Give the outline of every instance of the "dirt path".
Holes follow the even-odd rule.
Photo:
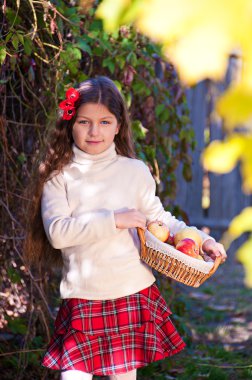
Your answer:
[[[247,289],[244,285],[244,270],[242,265],[236,261],[235,254],[231,254],[224,265],[220,266],[216,274],[198,289],[191,289],[187,288],[188,295],[196,302],[197,306],[194,310],[194,316],[204,321],[204,317],[202,319],[202,313],[206,317],[205,321],[209,322],[213,330],[212,335],[208,335],[208,340],[219,341],[227,351],[242,350],[249,351],[252,355],[252,289]],[[198,338],[196,333],[194,338]],[[212,321],[208,319],[213,317]]]
[[[183,294],[189,305],[189,317],[186,318],[186,323],[192,333],[191,342],[181,357],[175,358],[174,379],[187,379],[186,374],[183,375],[178,372],[183,365],[184,371],[190,373],[190,379],[233,380],[238,380],[242,379],[247,380],[252,379],[252,289],[247,289],[244,285],[244,270],[242,265],[236,261],[235,254],[231,254],[224,265],[220,266],[212,278],[208,280],[199,288],[191,288],[182,286]],[[191,366],[191,372],[187,369]]]

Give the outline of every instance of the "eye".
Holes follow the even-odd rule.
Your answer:
[[[104,120],[100,122],[102,123],[101,124],[105,125],[109,125],[111,123],[108,121]]]
[[[88,120],[79,120],[79,123],[82,124],[88,125],[87,124],[90,122]]]

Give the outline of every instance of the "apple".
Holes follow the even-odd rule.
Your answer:
[[[170,234],[169,228],[168,227],[164,222],[156,220],[157,221],[151,221],[147,226],[148,231],[149,231],[157,238],[163,242],[165,242],[168,238]]]
[[[202,245],[202,239],[198,232],[193,228],[187,227],[183,229],[182,229],[175,234],[174,238],[174,242],[175,246],[177,245],[180,240],[187,238],[194,240],[200,248]]]
[[[194,240],[189,238],[187,238],[180,240],[176,245],[176,249],[192,257],[197,258],[199,254],[199,249],[198,245]]]
[[[174,235],[171,233],[170,232],[168,239],[164,242],[173,246],[175,245],[174,242]]]
[[[205,261],[204,260],[204,258],[199,254],[197,257],[197,259]]]

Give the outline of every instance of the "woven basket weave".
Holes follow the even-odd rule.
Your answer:
[[[170,278],[189,286],[198,287],[215,273],[221,261],[221,257],[217,257],[215,261],[207,262],[191,257],[180,252],[170,245],[162,242],[157,239],[148,231],[138,228],[138,233],[141,244],[141,251],[140,256],[143,261],[151,267],[161,273]]]

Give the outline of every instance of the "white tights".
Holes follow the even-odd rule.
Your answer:
[[[61,377],[60,380],[91,380],[93,379],[93,375],[91,374],[76,370],[68,370],[61,373]],[[136,375],[137,371],[135,370],[125,373],[116,375],[110,375],[109,378],[111,380],[136,380]]]

